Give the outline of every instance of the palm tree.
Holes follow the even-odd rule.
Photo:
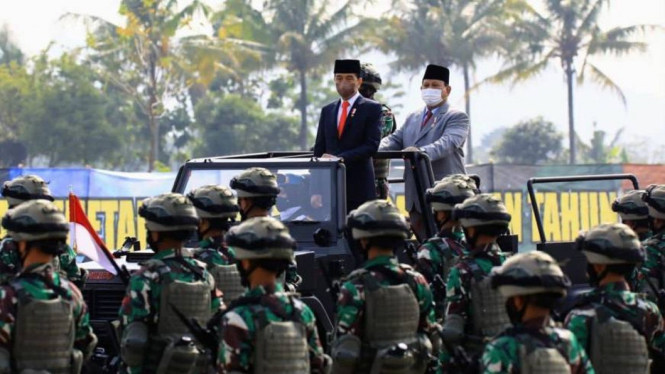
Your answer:
[[[385,28],[380,29],[378,41],[380,48],[383,52],[396,54],[397,59],[392,65],[398,71],[421,72],[425,63],[429,62],[459,68],[463,72],[466,113],[471,116],[471,100],[470,95],[471,75],[476,68],[476,62],[485,57],[506,50],[506,34],[521,13],[529,9],[525,2],[520,0],[413,0],[397,11],[399,14],[390,18]],[[467,161],[473,163],[473,153],[471,131],[467,141]]]
[[[308,97],[308,77],[330,66],[331,62],[345,54],[348,56],[360,44],[360,38],[369,25],[356,19],[352,15],[352,7],[356,1],[347,0],[335,9],[328,0],[272,0],[267,2],[264,15],[269,32],[273,39],[272,43],[275,60],[290,72],[297,76],[300,88],[300,97],[297,103],[297,107],[301,115],[301,124],[299,140],[300,146],[303,150],[310,148],[308,142],[309,129],[307,121]]]
[[[576,150],[574,116],[574,77],[580,85],[589,77],[595,83],[614,92],[626,105],[626,99],[620,87],[596,65],[590,61],[590,57],[606,54],[611,54],[619,56],[638,51],[644,51],[647,47],[646,43],[630,40],[636,33],[643,32],[653,27],[644,25],[635,25],[602,30],[597,22],[604,6],[609,4],[609,0],[546,0],[544,14],[535,13],[535,22],[530,23],[531,28],[527,36],[529,45],[528,52],[531,56],[517,56],[510,66],[488,80],[494,82],[512,81],[514,84],[531,78],[543,71],[553,62],[558,61],[564,72],[567,87],[569,130],[570,164],[576,164]],[[577,64],[579,56],[581,60],[581,65]]]
[[[84,20],[95,29],[88,37],[88,43],[92,50],[90,59],[107,81],[130,96],[146,118],[151,139],[148,157],[148,170],[152,172],[158,159],[159,145],[161,139],[159,121],[168,111],[165,103],[173,102],[195,84],[208,84],[217,70],[240,69],[239,56],[246,52],[236,47],[243,44],[234,40],[197,35],[181,38],[176,37],[176,33],[188,24],[199,11],[208,16],[210,10],[199,0],[195,0],[181,9],[177,0],[157,0],[148,2],[141,0],[122,0],[119,13],[126,17],[125,25],[116,25],[109,21],[91,16],[70,15]]]

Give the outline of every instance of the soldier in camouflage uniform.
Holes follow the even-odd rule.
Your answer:
[[[224,236],[234,222],[239,210],[236,198],[228,187],[212,185],[207,185],[191,191],[187,196],[195,207],[200,220],[199,227],[197,231],[199,239],[199,247],[194,250],[194,258],[205,263],[208,271],[214,276],[216,287],[222,291],[226,303],[230,303],[245,291],[240,282],[240,277],[235,265],[234,254],[224,241]]]
[[[324,353],[318,336],[315,317],[312,311],[293,294],[285,293],[278,280],[279,274],[285,271],[293,259],[296,242],[292,239],[283,223],[271,217],[258,217],[250,219],[231,229],[226,236],[226,241],[236,255],[237,265],[243,281],[250,288],[245,294],[235,301],[222,317],[217,367],[219,373],[270,373],[279,374],[302,373],[325,373],[329,367],[329,358]]]
[[[359,89],[359,93],[364,97],[375,101],[374,94],[379,90],[382,84],[382,80],[380,75],[372,63],[362,63],[360,78],[362,78],[362,83]],[[390,159],[381,160],[375,159],[373,162],[375,177],[375,182],[377,198],[382,199],[387,199],[389,191],[388,177],[390,166]],[[393,133],[396,129],[396,124],[395,117],[388,105],[382,104],[381,127],[381,137],[383,138]]]
[[[659,298],[659,304],[662,312],[665,312],[665,302],[663,292],[665,288],[665,185],[653,185],[648,187],[642,197],[648,208],[649,218],[653,235],[643,242],[643,244],[646,254],[646,258],[644,264],[638,267],[637,280],[637,291],[644,291],[650,294],[654,299]]]
[[[141,264],[141,269],[132,275],[119,312],[121,327],[121,357],[123,361],[122,373],[135,373],[176,372],[191,373],[198,366],[198,372],[205,372],[205,357],[193,343],[189,331],[176,315],[176,310],[204,324],[215,313],[224,308],[220,292],[216,289],[213,277],[206,269],[205,264],[192,258],[191,252],[182,247],[198,227],[199,220],[194,206],[185,196],[175,193],[168,193],[144,200],[137,213],[146,220],[147,240],[155,255],[149,260]]]
[[[650,228],[648,207],[643,200],[644,190],[634,190],[628,192],[614,201],[611,207],[613,211],[617,213],[620,217],[622,222],[631,228],[638,236],[640,241],[644,241],[652,235]]]
[[[2,194],[7,200],[10,209],[30,200],[41,199],[55,201],[50,191],[46,182],[38,176],[30,175],[24,175],[4,183]],[[62,252],[55,256],[53,265],[56,271],[62,272],[68,279],[76,284],[81,289],[83,286],[88,273],[83,269],[79,269],[76,262],[76,254],[69,245],[65,244],[62,249]],[[0,243],[0,280],[5,280],[18,273],[21,269],[21,261],[16,244],[8,234]]]
[[[528,253],[518,254],[508,260],[499,268],[490,275],[493,287],[498,289],[506,300],[506,310],[513,325],[502,332],[485,347],[481,362],[483,374],[519,374],[552,373],[590,374],[594,372],[586,353],[573,334],[567,330],[554,327],[551,318],[552,309],[557,301],[566,295],[570,282],[552,257],[541,251],[533,251]]]
[[[665,351],[665,325],[657,306],[640,295],[630,291],[626,278],[634,269],[635,265],[643,261],[644,252],[636,234],[627,225],[616,223],[614,224],[602,224],[581,235],[577,240],[577,247],[587,259],[589,280],[594,289],[584,296],[566,318],[565,326],[573,332],[587,352],[596,371],[601,374],[608,373],[646,373],[649,365],[649,357],[653,358],[652,373],[665,373],[663,362]]]
[[[236,191],[240,210],[241,219],[244,221],[249,218],[260,217],[270,217],[272,208],[275,206],[280,190],[278,185],[276,176],[271,172],[264,168],[254,167],[246,170],[231,180],[230,187]],[[302,281],[302,279],[297,272],[297,265],[294,259],[284,275],[285,286],[291,291],[295,291]]]
[[[442,319],[445,309],[445,287],[441,287],[448,276],[449,270],[466,251],[463,231],[458,222],[452,219],[451,213],[455,205],[464,202],[467,198],[475,196],[478,191],[474,180],[465,175],[458,174],[445,177],[432,188],[426,191],[426,200],[430,203],[435,221],[439,229],[437,234],[423,243],[419,249],[417,255],[416,270],[423,274],[430,284],[435,296],[437,318]],[[441,278],[436,287],[432,287],[436,275]]]
[[[503,203],[498,199],[488,194],[480,194],[465,200],[462,204],[456,205],[452,213],[452,219],[461,222],[468,244],[468,251],[451,270],[446,283],[447,289],[445,320],[442,335],[446,348],[442,360],[445,371],[452,362],[452,349],[462,345],[469,355],[477,358],[482,352],[484,340],[497,334],[511,325],[504,306],[504,300],[497,290],[492,289],[489,274],[493,267],[502,265],[506,258],[496,242],[499,236],[507,230],[511,217]]]
[[[348,275],[343,284],[337,302],[337,318],[334,343],[332,349],[333,373],[338,374],[389,372],[397,374],[406,373],[424,373],[428,366],[436,371],[440,341],[438,334],[431,291],[425,278],[407,265],[399,264],[394,251],[402,246],[409,233],[409,226],[400,211],[391,203],[383,200],[375,200],[365,203],[350,213],[347,219],[347,233],[367,255],[367,261],[362,267]]]
[[[89,324],[89,315],[80,290],[53,269],[52,260],[65,244],[69,230],[69,224],[63,213],[50,201],[40,199],[26,202],[7,212],[2,221],[2,225],[12,236],[22,259],[22,264],[20,273],[0,288],[0,373],[79,373],[85,360],[90,357],[98,341]]]

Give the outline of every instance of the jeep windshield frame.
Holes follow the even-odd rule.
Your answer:
[[[313,234],[319,228],[328,230],[332,234],[335,241],[342,238],[342,231],[346,214],[346,193],[345,188],[340,188],[336,186],[345,186],[345,166],[336,159],[323,159],[303,158],[301,153],[298,158],[275,158],[253,157],[255,155],[246,155],[235,157],[219,157],[190,160],[180,168],[171,191],[186,194],[194,187],[198,187],[200,183],[192,183],[192,177],[196,178],[196,174],[211,171],[228,172],[234,176],[251,167],[263,167],[273,171],[278,170],[287,173],[291,170],[300,172],[307,171],[315,177],[317,183],[324,183],[318,185],[324,193],[330,193],[328,210],[324,214],[327,219],[310,221],[302,220],[283,220],[298,243],[314,243]],[[312,191],[302,191],[307,194]]]

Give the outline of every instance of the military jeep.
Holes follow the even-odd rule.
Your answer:
[[[173,186],[172,192],[186,193],[195,188],[209,184],[229,185],[232,178],[243,170],[252,167],[263,167],[275,173],[282,191],[272,215],[285,223],[298,243],[296,254],[298,272],[302,279],[298,292],[315,313],[323,344],[327,345],[332,332],[335,310],[335,290],[341,278],[360,265],[358,256],[354,254],[344,234],[347,207],[346,202],[346,180],[345,165],[337,159],[326,159],[314,158],[310,152],[269,152],[264,153],[204,158],[189,160],[180,168]],[[111,359],[119,355],[117,338],[110,322],[116,320],[125,288],[122,277],[114,275],[100,268],[96,263],[86,262],[80,265],[89,270],[89,277],[83,292],[89,308],[92,326],[99,338],[99,351],[96,357],[102,365],[107,365]],[[414,177],[418,188],[423,190],[432,186],[435,182],[429,159],[426,154],[417,152],[379,152],[374,158],[404,161],[403,169]],[[138,268],[138,263],[153,255],[150,251],[128,251],[136,244],[128,239],[124,253],[119,259],[131,271]],[[394,177],[389,178],[391,190],[391,199],[396,200],[403,187],[404,178],[395,175],[402,170],[393,170]],[[435,234],[435,224],[430,214],[424,214],[427,236]],[[315,194],[322,195],[322,206],[312,206],[310,197]],[[423,212],[431,211],[422,194],[417,202]]]

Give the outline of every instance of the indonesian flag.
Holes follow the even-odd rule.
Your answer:
[[[112,262],[111,255],[105,244],[91,225],[87,216],[83,209],[80,201],[77,196],[70,192],[69,197],[70,229],[70,240],[75,251],[88,257],[97,263],[110,273],[117,275],[118,271]]]

